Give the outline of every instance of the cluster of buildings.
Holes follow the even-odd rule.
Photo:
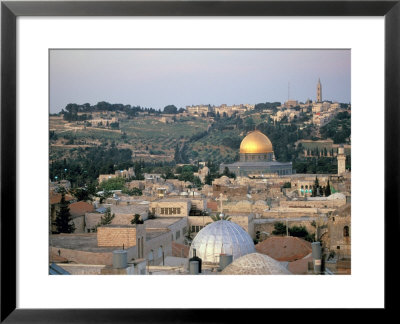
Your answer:
[[[244,104],[234,105],[229,106],[225,104],[219,106],[203,105],[198,105],[186,106],[186,112],[190,115],[200,116],[204,115],[205,117],[209,113],[219,114],[221,116],[226,115],[229,117],[236,113],[240,115],[246,112],[254,109],[255,105],[248,104]]]
[[[308,113],[310,110],[312,114],[312,124],[316,126],[321,127],[327,124],[335,117],[338,112],[343,111],[340,103],[336,102],[327,101],[323,101],[322,96],[322,83],[318,80],[316,92],[316,99],[314,102],[309,99],[304,103],[300,103],[296,100],[292,100],[288,99],[285,103],[278,107],[278,111],[270,117],[275,121],[280,121],[286,116],[289,123],[300,117],[301,113]]]
[[[50,272],[57,272],[60,268],[71,274],[129,274],[133,275],[154,274],[201,274],[205,275],[234,274],[302,274],[321,273],[319,266],[322,259],[325,273],[350,273],[351,247],[351,184],[350,173],[344,169],[345,156],[340,149],[337,153],[339,171],[337,175],[321,174],[293,174],[291,163],[280,163],[275,160],[271,141],[259,131],[252,131],[244,138],[240,146],[240,162],[220,166],[222,172],[226,167],[237,175],[236,179],[223,176],[213,181],[212,185],[205,185],[200,189],[193,189],[192,183],[171,179],[164,180],[159,174],[146,174],[144,180],[127,181],[128,188],[141,188],[143,196],[129,196],[115,190],[113,196],[102,201],[75,201],[72,196],[66,195],[75,229],[73,234],[50,234]],[[286,228],[303,225],[315,239],[316,244],[288,235],[273,235],[276,223],[286,224]],[[321,186],[330,185],[333,193],[327,197],[312,197],[311,189],[317,177]],[[50,197],[50,229],[54,224],[54,218],[60,203],[61,195],[53,192]],[[108,211],[113,217],[109,224],[101,226],[101,220]],[[205,166],[197,173],[203,180],[209,171]],[[106,175],[98,180],[126,174],[121,172],[113,175]],[[140,222],[134,222],[135,215],[139,215]],[[132,170],[125,169],[127,178]]]
[[[124,179],[128,179],[135,176],[135,173],[133,167],[130,168],[126,170],[118,170],[113,174],[100,174],[98,178],[98,182],[101,183],[105,181],[107,181],[114,178],[118,178],[119,177]]]

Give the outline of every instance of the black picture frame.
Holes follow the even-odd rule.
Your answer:
[[[10,323],[92,323],[165,322],[187,323],[200,322],[227,322],[240,315],[243,310],[219,309],[210,316],[209,311],[184,309],[175,310],[167,309],[16,309],[16,302],[16,178],[16,127],[16,19],[20,16],[385,16],[385,22],[385,206],[385,309],[389,310],[395,307],[395,298],[390,298],[398,280],[391,259],[396,257],[396,244],[391,244],[393,238],[399,237],[399,170],[400,72],[400,1],[292,1],[170,1],[125,1],[121,2],[105,1],[2,1],[1,6],[1,322]],[[251,317],[257,317],[262,310],[253,309]]]

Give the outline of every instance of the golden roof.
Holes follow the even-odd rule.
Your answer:
[[[272,153],[273,149],[272,144],[268,137],[266,136],[258,130],[257,130],[248,134],[242,141],[240,147],[240,153]]]

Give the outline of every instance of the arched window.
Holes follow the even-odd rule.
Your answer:
[[[346,225],[343,229],[343,236],[345,237],[349,237],[349,227],[347,226]]]

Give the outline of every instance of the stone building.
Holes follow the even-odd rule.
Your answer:
[[[118,170],[113,174],[100,174],[98,178],[98,182],[100,183],[114,178],[121,177],[121,178],[128,179],[136,175],[135,174],[133,167],[132,167],[127,170]]]
[[[351,204],[347,204],[342,206],[333,212],[329,218],[328,225],[328,231],[327,246],[329,251],[333,252],[337,255],[338,259],[351,259]]]
[[[86,213],[90,213],[94,211],[94,207],[92,204],[82,201],[78,201],[80,202],[70,203],[69,207],[73,225],[74,223],[75,229],[74,233],[85,233],[85,215]]]
[[[189,214],[191,207],[191,201],[188,199],[173,199],[167,198],[159,200],[152,201],[149,206],[150,212],[157,217],[169,217],[173,216],[180,217],[185,217],[189,216]]]

